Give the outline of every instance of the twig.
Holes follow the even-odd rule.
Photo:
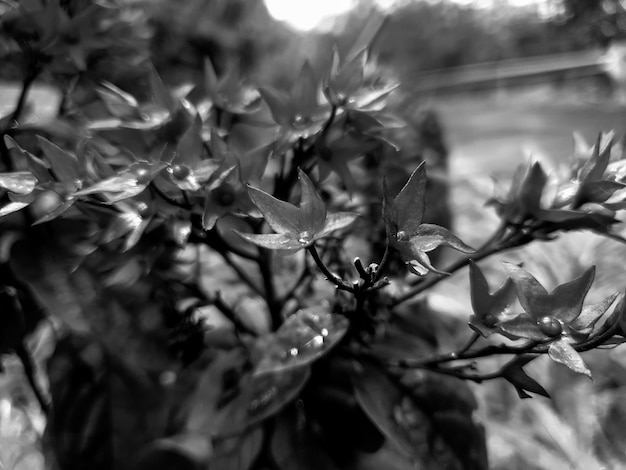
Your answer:
[[[338,289],[343,290],[350,292],[354,292],[353,287],[345,282],[341,278],[330,271],[324,263],[321,258],[314,244],[312,244],[306,249],[311,255],[319,269],[326,277],[329,281],[336,285]]]

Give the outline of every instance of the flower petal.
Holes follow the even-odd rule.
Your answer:
[[[433,250],[441,245],[449,246],[459,251],[466,253],[472,253],[476,251],[466,244],[450,231],[440,226],[432,224],[420,224],[416,231],[411,233],[411,237],[410,242],[420,250],[426,252]]]
[[[275,232],[283,234],[297,234],[302,231],[299,226],[300,216],[300,209],[289,203],[278,199],[259,189],[248,186],[248,192],[252,201],[259,209],[263,215],[265,220]]]
[[[295,251],[305,248],[305,246],[286,234],[254,234],[244,233],[234,230],[237,234],[246,240],[258,246],[272,250]]]
[[[316,235],[315,239],[323,238],[333,231],[345,228],[352,224],[359,216],[361,215],[355,212],[338,212],[340,213],[331,214],[327,217],[323,227],[320,232]]]
[[[497,323],[497,325],[502,331],[515,338],[524,338],[537,341],[542,341],[547,339],[547,336],[540,330],[535,321],[529,316],[525,314],[520,314],[512,318]]]
[[[300,181],[301,195],[299,218],[299,223],[300,231],[306,230],[312,233],[320,231],[324,225],[326,217],[326,206],[321,198],[318,194],[314,185],[305,173],[300,169],[298,169],[298,176]]]
[[[398,231],[403,231],[411,235],[417,231],[422,221],[425,208],[426,182],[426,175],[425,164],[422,162],[413,172],[404,186],[396,196],[391,204],[395,211],[394,221],[398,228]]]
[[[566,366],[575,372],[586,375],[590,378],[592,378],[591,373],[589,369],[578,352],[572,347],[567,338],[562,338],[549,345],[548,352],[551,359]]]

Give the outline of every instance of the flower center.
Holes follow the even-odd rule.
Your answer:
[[[298,238],[298,242],[303,245],[309,245],[312,241],[313,236],[312,235],[309,231],[303,231],[299,234]]]
[[[537,325],[542,332],[548,336],[554,337],[559,335],[562,333],[563,329],[561,322],[557,319],[552,316],[547,315],[542,317],[537,320]]]

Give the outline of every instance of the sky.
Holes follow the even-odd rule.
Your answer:
[[[271,15],[277,20],[286,22],[295,29],[304,31],[312,30],[329,19],[347,12],[355,6],[357,0],[264,0]],[[549,0],[449,0],[459,4],[468,5],[472,4],[481,7],[489,7],[495,4],[504,3],[514,6],[545,5]],[[387,11],[391,10],[398,4],[416,0],[374,0],[382,10]]]

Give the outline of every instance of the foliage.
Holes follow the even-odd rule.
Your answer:
[[[605,133],[590,147],[580,141],[570,175],[553,176],[539,163],[520,166],[509,188],[491,199],[502,224],[477,250],[426,214],[436,165],[422,162],[408,169],[395,153],[401,142],[400,120],[386,104],[397,85],[369,68],[368,49],[359,45],[343,55],[334,50],[321,77],[306,62],[289,91],[251,84],[232,63],[219,72],[207,56],[198,80],[179,90],[168,87],[150,61],[145,42],[125,22],[133,8],[113,2],[31,0],[10,7],[1,19],[10,57],[22,66],[22,90],[15,106],[2,120],[0,262],[2,315],[0,354],[18,356],[47,420],[43,444],[50,468],[138,469],[151,468],[369,468],[383,456],[388,468],[487,469],[484,428],[474,417],[478,405],[467,383],[505,379],[522,398],[549,393],[524,367],[542,355],[576,372],[592,376],[580,353],[624,342],[624,293],[617,292],[596,305],[584,303],[595,274],[594,267],[549,291],[524,267],[505,263],[503,286],[493,293],[477,262],[500,252],[575,230],[587,230],[615,238],[616,216],[626,201],[623,150]],[[452,352],[440,352],[436,315],[419,296],[469,264],[472,300],[469,341]],[[36,78],[50,79],[62,97],[62,106],[48,122],[32,121],[38,105],[27,100]],[[54,349],[43,361],[46,373],[38,372],[28,343],[48,323],[54,332]],[[463,254],[441,271],[429,257],[443,245]],[[484,372],[484,360],[497,355],[510,358],[494,371]],[[140,85],[125,82],[126,70]]]

